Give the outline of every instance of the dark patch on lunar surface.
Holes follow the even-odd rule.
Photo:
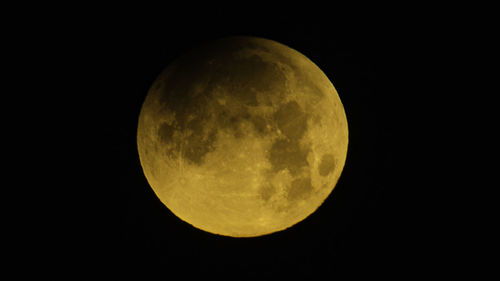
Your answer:
[[[277,172],[287,168],[292,175],[297,174],[301,168],[308,165],[307,160],[307,155],[311,149],[302,149],[299,144],[297,140],[293,141],[287,140],[278,140],[272,144],[269,154],[269,159],[271,163],[273,171]]]
[[[307,129],[307,115],[302,111],[300,107],[296,101],[291,101],[283,105],[279,108],[274,115],[276,121],[279,128],[285,136],[292,140],[298,140],[303,136]]]
[[[290,187],[288,191],[287,198],[292,201],[294,200],[301,199],[305,199],[310,195],[313,190],[310,177],[306,177],[304,178],[300,178],[293,180]]]
[[[322,176],[326,176],[334,170],[335,166],[335,160],[333,155],[331,154],[324,154],[322,157],[320,164],[318,168],[319,174]]]
[[[205,155],[209,152],[214,150],[213,144],[216,138],[216,131],[214,130],[205,135],[196,132],[186,138],[186,145],[181,150],[182,156],[197,165],[203,164],[203,160]]]
[[[213,106],[213,117],[215,118],[217,127],[221,129],[227,129],[233,133],[235,137],[240,138],[246,135],[240,128],[241,122],[245,120],[250,121],[252,118],[252,116],[244,106],[240,111],[235,112],[231,112],[230,109],[225,106],[219,105],[217,104]]]
[[[273,116],[278,127],[286,138],[287,139],[277,139],[272,145],[269,154],[269,159],[272,165],[272,169],[277,172],[284,169],[288,169],[292,175],[297,174],[301,168],[307,166],[307,156],[311,148],[301,148],[299,141],[304,135],[307,129],[307,120],[308,116],[301,109],[299,105],[296,101],[291,101],[281,106],[280,106]]]
[[[165,143],[170,142],[172,139],[173,134],[175,130],[175,128],[167,123],[162,123],[159,128],[158,130],[159,140]]]
[[[268,131],[267,127],[267,123],[265,119],[263,117],[259,116],[253,116],[250,120],[252,123],[255,129],[255,130],[259,136],[263,136],[267,135]]]
[[[259,194],[261,198],[265,201],[268,201],[272,196],[275,192],[275,188],[271,183],[270,185],[269,183],[262,186],[261,187],[259,191]]]
[[[204,156],[209,152],[215,150],[213,145],[216,139],[216,129],[214,128],[208,129],[204,127],[210,115],[205,110],[200,110],[198,111],[193,111],[198,114],[193,118],[189,120],[187,111],[184,115],[176,115],[175,126],[168,125],[167,123],[163,123],[158,130],[158,135],[160,140],[165,143],[172,143],[173,145],[167,152],[167,156],[172,158],[176,156],[180,153],[180,156],[188,160],[193,164],[199,165],[203,164]],[[173,134],[176,129],[184,134],[180,138],[174,140]],[[180,110],[175,113],[181,112]]]
[[[263,61],[260,57],[253,55],[247,58],[229,58],[230,63],[221,65],[221,71],[226,81],[228,90],[239,99],[246,104],[256,106],[257,105],[256,93],[250,89],[254,88],[258,91],[270,91],[277,86],[281,86],[279,82],[284,82],[285,78],[282,72],[275,64]]]
[[[229,128],[231,127],[230,118],[232,117],[230,111],[229,113],[229,109],[224,106],[216,105],[214,105],[213,110],[214,108],[214,113],[216,120],[217,125],[221,128]]]

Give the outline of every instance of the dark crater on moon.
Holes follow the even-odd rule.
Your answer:
[[[293,140],[279,139],[272,144],[269,154],[269,160],[272,166],[272,170],[275,172],[278,172],[284,169],[288,169],[291,175],[297,175],[302,167],[308,166],[307,159],[307,155],[311,149],[304,149],[300,147],[298,140]]]
[[[310,148],[304,148],[300,146],[300,141],[307,130],[307,123],[308,115],[303,112],[296,101],[292,101],[280,106],[273,116],[278,127],[285,137],[286,138],[279,138],[272,144],[269,155],[269,159],[272,165],[272,169],[275,171],[279,171],[283,169],[288,169],[293,176],[297,174],[301,168],[308,165],[307,160],[307,156],[310,151]]]
[[[326,176],[334,170],[335,166],[335,159],[333,155],[331,154],[324,154],[322,157],[320,164],[318,168],[319,174],[322,176]]]
[[[268,201],[276,191],[274,186],[273,185],[269,183],[266,183],[262,185],[259,191],[259,193],[261,197],[264,201]]]
[[[287,190],[286,199],[291,202],[302,199],[306,199],[313,191],[310,172],[308,169],[307,155],[311,152],[311,148],[301,146],[300,142],[307,130],[307,121],[311,116],[305,113],[296,101],[290,101],[280,106],[273,116],[273,119],[284,136],[277,139],[271,146],[268,156],[268,158],[272,166],[271,170],[274,173],[287,169],[292,177],[294,178]],[[266,185],[260,190],[262,199],[267,200],[274,194],[275,188]],[[307,171],[307,175],[302,174],[305,169]]]
[[[296,101],[290,101],[284,105],[280,106],[274,115],[274,118],[278,126],[281,131],[288,139],[293,140],[298,140],[303,136],[307,129],[307,115],[302,111],[300,107]]]
[[[313,190],[313,188],[311,183],[311,179],[308,175],[308,177],[300,178],[293,180],[287,194],[287,199],[293,201],[299,199],[306,199],[310,194]]]
[[[175,127],[166,123],[162,123],[159,128],[158,131],[158,135],[161,142],[166,143],[170,141],[171,141],[172,138],[175,131]]]

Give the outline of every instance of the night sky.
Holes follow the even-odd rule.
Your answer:
[[[409,199],[406,185],[397,176],[396,146],[399,141],[399,121],[394,117],[400,101],[387,87],[387,71],[391,49],[376,26],[351,22],[338,25],[322,17],[300,20],[286,15],[258,21],[236,16],[229,17],[222,11],[217,15],[198,20],[175,17],[145,21],[140,18],[128,18],[122,21],[111,20],[88,37],[93,39],[87,46],[91,66],[88,74],[95,82],[96,91],[87,93],[100,105],[95,109],[106,116],[99,122],[96,141],[104,156],[96,162],[109,169],[102,176],[107,178],[88,188],[90,193],[98,197],[93,204],[97,214],[94,223],[90,223],[89,237],[93,240],[94,261],[102,267],[125,276],[132,272],[147,275],[162,275],[172,278],[172,274],[181,272],[189,276],[232,276],[234,280],[266,280],[281,277],[311,277],[351,275],[355,276],[396,275],[407,270],[412,262],[411,218],[407,217]],[[298,51],[313,61],[331,80],[338,92],[344,106],[349,126],[349,145],[345,167],[337,186],[321,207],[305,220],[287,230],[262,237],[237,239],[210,234],[197,229],[180,220],[167,209],[154,194],[142,172],[136,146],[136,127],[141,106],[149,88],[158,74],[176,57],[200,43],[231,35],[257,36],[277,41]]]

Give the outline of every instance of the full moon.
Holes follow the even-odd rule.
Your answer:
[[[173,62],[160,74],[151,87],[142,106],[138,121],[137,142],[140,161],[147,180],[157,196],[170,211],[182,220],[201,230],[216,234],[235,237],[255,237],[287,229],[308,217],[320,206],[333,190],[342,172],[347,155],[348,139],[348,127],[345,112],[337,91],[326,75],[310,60],[296,50],[274,41],[251,37],[230,37],[210,42],[188,52]]]

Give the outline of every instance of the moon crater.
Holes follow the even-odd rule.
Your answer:
[[[319,174],[322,176],[326,176],[334,170],[335,166],[335,160],[333,154],[324,154],[321,159],[321,160],[320,164],[318,168],[319,170]]]

